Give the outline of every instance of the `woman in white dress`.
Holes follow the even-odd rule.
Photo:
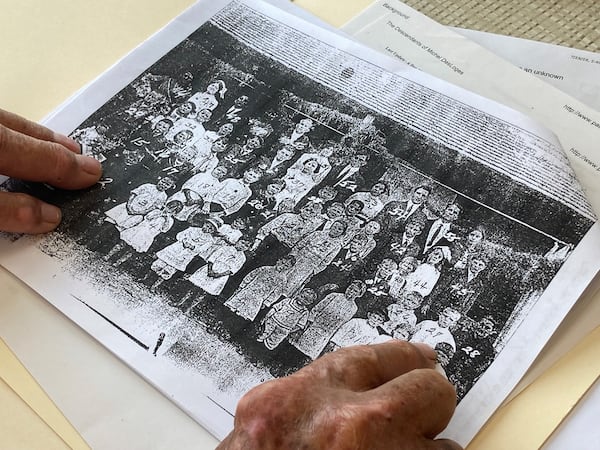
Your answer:
[[[121,239],[139,253],[143,253],[147,252],[157,236],[170,230],[174,223],[173,215],[183,208],[183,203],[174,201],[166,204],[164,208],[153,210],[146,214],[142,222],[135,226],[122,231],[120,234]]]
[[[431,249],[424,263],[420,264],[413,272],[406,276],[406,283],[404,287],[405,291],[415,291],[425,297],[430,294],[440,278],[442,267],[444,260],[450,261],[450,250],[445,246],[436,246]]]
[[[119,231],[129,228],[138,224],[143,220],[144,215],[155,209],[161,209],[165,204],[167,199],[167,195],[165,191],[174,186],[174,180],[169,177],[164,177],[158,181],[156,185],[149,183],[144,184],[131,191],[128,201],[112,208],[105,213],[107,222],[113,223]]]
[[[198,92],[191,96],[188,100],[196,105],[198,111],[205,109],[212,111],[218,106],[219,102],[217,99],[217,94],[221,100],[225,98],[224,97],[227,90],[224,80],[217,80],[210,83],[207,87],[205,92]]]
[[[253,321],[264,306],[271,306],[284,294],[287,278],[286,274],[289,269],[295,262],[295,257],[288,255],[278,259],[274,266],[264,266],[253,270],[245,277],[236,291],[224,304],[230,309],[238,315],[248,320]]]
[[[298,339],[291,342],[297,349],[313,359],[315,359],[321,354],[332,337],[340,327],[351,319],[357,311],[358,307],[355,301],[359,298],[363,296],[366,290],[366,285],[361,280],[355,280],[348,287],[344,293],[332,293],[328,295],[311,310],[308,319],[308,325],[306,329]]]
[[[147,252],[154,240],[159,234],[167,232],[174,224],[173,214],[177,213],[183,206],[180,202],[174,201],[165,205],[162,209],[155,209],[149,212],[139,224],[121,231],[120,236],[123,241],[134,249],[136,252],[141,253]]]
[[[214,219],[209,219],[200,227],[190,227],[178,233],[176,236],[177,241],[161,250],[156,253],[157,259],[151,264],[151,269],[158,274],[160,278],[153,286],[155,289],[162,281],[170,279],[178,271],[184,272],[191,261],[197,256],[207,259],[210,255],[215,241],[214,234],[217,229],[222,223],[216,223]]]
[[[231,276],[239,271],[246,261],[245,251],[249,250],[249,242],[245,240],[240,240],[233,246],[231,245],[221,246],[210,255],[207,260],[207,264],[203,266],[190,276],[188,280],[208,294],[216,296],[220,294]]]
[[[315,186],[321,182],[327,173],[320,165],[316,159],[311,158],[304,161],[301,167],[290,167],[283,179],[286,186],[276,197],[278,206],[283,203],[290,203],[295,205]]]
[[[220,183],[219,187],[205,204],[203,208],[204,212],[211,213],[222,216],[228,216],[238,211],[252,195],[252,191],[250,185],[260,180],[263,174],[262,169],[255,167],[251,167],[245,171],[241,179],[230,178],[225,180]]]
[[[174,224],[173,215],[183,208],[183,204],[178,201],[167,202],[167,204],[161,209],[155,209],[146,214],[141,222],[131,227],[124,229],[120,232],[120,237],[122,241],[116,244],[104,258],[105,260],[109,260],[125,250],[127,244],[134,250],[139,253],[146,253],[154,241],[159,234],[167,232]],[[114,265],[118,266],[122,264],[134,255],[130,252],[126,252],[118,258]]]

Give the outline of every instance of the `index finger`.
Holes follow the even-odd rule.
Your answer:
[[[313,377],[321,384],[348,389],[354,391],[365,391],[384,384],[403,374],[419,368],[435,368],[436,354],[429,346],[422,344],[413,344],[398,340],[392,340],[381,344],[349,347],[335,351],[321,357],[291,376],[302,376]]]
[[[53,131],[48,128],[10,112],[0,109],[0,124],[17,132],[45,141],[58,143],[75,153],[81,153],[81,146],[75,141],[62,134]]]
[[[404,374],[368,392],[360,394],[364,401],[374,406],[380,414],[390,418],[401,427],[405,427],[416,431],[419,435],[429,439],[433,439],[446,428],[455,410],[457,398],[455,389],[445,377],[434,370],[426,369],[419,369]]]
[[[79,189],[91,186],[98,181],[102,172],[100,163],[93,158],[74,153],[61,144],[47,141],[26,135],[0,124],[0,173],[7,176],[31,181],[48,183],[59,188],[70,189]]]

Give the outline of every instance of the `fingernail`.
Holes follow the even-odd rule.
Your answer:
[[[102,173],[102,167],[100,162],[92,157],[88,156],[80,155],[76,155],[80,168],[91,175],[98,176]]]
[[[54,133],[54,138],[55,142],[59,143],[64,146],[78,153],[82,152],[81,151],[81,147],[80,144],[76,141],[60,133]]]
[[[446,372],[443,367],[440,363],[436,363],[434,370],[442,375],[447,379],[448,379]]]
[[[422,343],[414,343],[413,345],[417,347],[426,358],[431,360],[435,362],[436,360],[437,362],[437,354],[433,348],[426,344]]]
[[[60,209],[54,206],[49,204],[43,203],[41,206],[41,217],[44,222],[54,224],[58,224],[61,220],[62,215]]]

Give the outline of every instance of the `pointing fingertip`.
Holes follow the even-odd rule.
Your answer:
[[[59,133],[54,132],[54,141],[64,146],[70,150],[76,153],[81,153],[81,148],[80,144],[76,141],[60,133]]]
[[[42,203],[40,211],[41,211],[41,217],[42,221],[49,224],[53,224],[57,225],[60,223],[62,216],[60,209],[52,205],[46,204],[47,203]]]
[[[437,354],[434,349],[430,346],[426,344],[422,343],[413,343],[413,345],[419,349],[419,350],[425,357],[433,362],[437,362]]]
[[[437,372],[445,378],[448,379],[448,377],[444,368],[440,363],[436,363],[434,369]]]
[[[80,168],[89,174],[98,177],[102,174],[102,167],[100,162],[94,158],[89,156],[81,155],[77,155],[77,160]]]

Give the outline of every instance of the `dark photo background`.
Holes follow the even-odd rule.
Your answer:
[[[502,348],[497,339],[514,326],[520,303],[542,292],[565,260],[545,257],[554,243],[577,245],[593,222],[548,197],[393,121],[249,48],[211,23],[206,23],[83,122],[73,134],[86,129],[96,130],[98,149],[105,158],[103,181],[85,192],[66,192],[10,179],[8,189],[29,192],[63,208],[64,220],[55,239],[69,241],[86,262],[102,261],[120,240],[118,230],[104,220],[106,211],[128,199],[132,190],[146,183],[155,184],[166,175],[167,162],[152,158],[153,142],[146,144],[150,151],[131,164],[131,143],[161,115],[169,115],[193,93],[203,92],[213,80],[222,80],[228,89],[204,127],[214,132],[227,121],[227,112],[240,95],[249,98],[229,139],[229,147],[243,145],[251,134],[252,122],[270,129],[254,161],[234,167],[231,173],[241,174],[261,158],[272,159],[281,147],[280,138],[289,135],[299,121],[310,117],[316,126],[309,132],[310,146],[294,155],[288,167],[306,153],[312,153],[327,146],[335,146],[330,175],[306,195],[290,211],[296,213],[317,197],[321,188],[334,185],[332,174],[349,164],[355,154],[369,155],[353,190],[337,186],[335,199],[323,202],[343,202],[355,192],[365,192],[382,179],[389,187],[388,198],[399,201],[409,198],[412,188],[424,183],[433,187],[427,203],[431,215],[439,217],[448,203],[457,202],[463,209],[454,225],[457,234],[464,239],[473,228],[482,227],[487,231],[483,248],[487,263],[482,291],[456,331],[457,351],[469,343],[477,323],[485,317],[492,317],[496,329],[482,338],[488,354],[483,362],[459,373],[455,379],[463,396]],[[252,323],[233,313],[222,304],[235,292],[243,278],[254,269],[275,264],[273,254],[247,251],[244,267],[230,277],[220,296],[206,295],[180,275],[164,282],[157,291],[171,306],[175,305],[226,344],[231,345],[252,364],[268,368],[274,376],[286,375],[311,360],[285,340],[272,352],[256,341],[266,309]],[[135,253],[124,265],[110,266],[113,273],[127,273],[131,283],[149,290],[150,284],[144,280],[158,251],[176,241],[176,234],[190,225],[178,221],[169,231],[158,236],[147,253]],[[343,278],[335,267],[327,267],[316,279],[334,279],[336,286],[320,292],[321,283],[307,282],[320,294],[313,306],[329,292],[343,292],[353,279],[370,280],[382,259],[390,256],[385,250],[370,253],[360,267]],[[192,362],[198,347],[182,340],[169,349],[171,357]],[[246,216],[243,238],[252,242],[267,220],[261,215]],[[357,316],[365,318],[371,310],[380,310],[390,303],[389,299],[372,298],[359,305]],[[184,171],[172,174],[176,186],[167,192],[172,196],[192,174]],[[105,263],[99,263],[97,272],[92,266],[88,274],[100,282],[112,274],[104,272]],[[264,190],[273,180],[265,176],[251,186],[253,193]],[[156,80],[149,83],[151,92],[141,96],[139,87],[150,74]],[[197,257],[185,271],[189,275],[206,263]],[[241,214],[221,217],[227,225]],[[424,314],[420,319],[438,319]],[[188,295],[189,301],[179,304]]]

